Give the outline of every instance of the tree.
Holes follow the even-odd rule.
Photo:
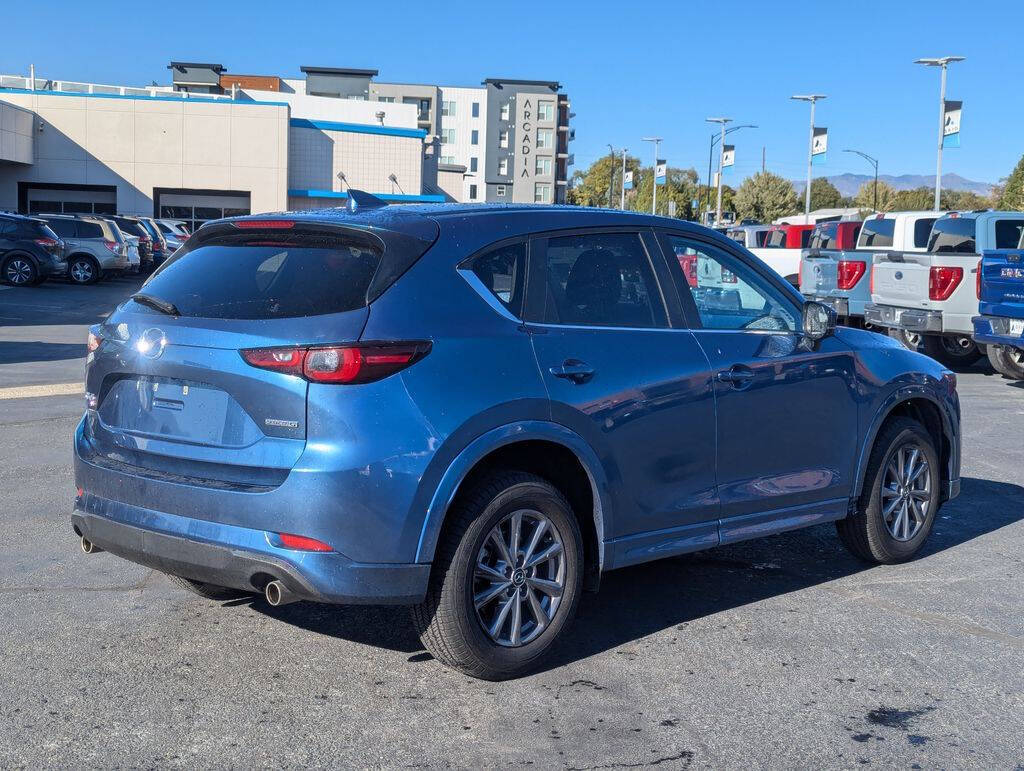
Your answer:
[[[613,208],[617,208],[620,202],[620,196],[622,176],[621,171],[622,160],[620,155],[613,157],[607,155],[599,158],[585,171],[575,171],[572,180],[572,185],[567,194],[567,202],[577,205],[595,207],[608,207],[610,203]],[[634,172],[634,184],[636,184],[638,173],[641,167],[640,162],[636,157],[627,156],[626,169]],[[611,185],[611,200],[609,203],[609,189]]]
[[[933,209],[934,203],[934,189],[926,187],[921,187],[913,189],[896,191],[894,197],[891,211],[921,211]]]
[[[949,190],[942,190],[940,198],[941,208],[945,210],[958,210],[967,211],[988,208],[991,202],[987,199],[971,191]]]
[[[742,219],[751,218],[766,223],[783,216],[794,214],[800,210],[794,186],[788,180],[769,172],[762,172],[747,178],[735,193],[734,202],[738,218]]]
[[[810,191],[811,193],[811,201],[810,206],[811,210],[827,208],[838,208],[841,204],[842,197],[838,189],[824,177],[820,177],[812,180]]]
[[[1023,156],[1002,186],[997,202],[997,208],[1003,210],[1024,211],[1024,158]]]
[[[875,202],[875,184],[873,180],[863,184],[858,190],[854,200],[854,205],[861,209],[873,211],[885,212],[892,211],[896,192],[892,187],[883,181],[877,182],[877,208]]]
[[[693,169],[683,169],[667,167],[665,183],[658,186],[657,203],[657,215],[667,216],[669,201],[675,201],[676,206],[675,217],[685,219],[693,219],[697,216],[692,207],[692,200],[698,197],[697,172]],[[651,212],[653,175],[650,166],[640,170],[639,178],[634,176],[635,189],[632,195],[627,197],[627,209],[640,212]]]

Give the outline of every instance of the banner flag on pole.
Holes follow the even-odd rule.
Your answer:
[[[945,100],[944,105],[943,138],[942,146],[945,148],[960,146],[960,127],[961,121],[962,101]]]
[[[812,164],[825,163],[827,158],[828,133],[826,127],[816,127],[813,129],[812,148]]]
[[[667,173],[667,162],[664,160],[658,160],[655,169],[655,180],[656,184],[661,185],[665,184]]]
[[[633,171],[626,171],[623,180],[623,188],[628,191],[633,189]]]
[[[735,145],[723,145],[722,163],[723,169],[734,165],[735,159]]]

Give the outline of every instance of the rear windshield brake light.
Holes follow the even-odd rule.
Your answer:
[[[234,227],[244,229],[290,229],[294,227],[294,221],[288,220],[281,220],[268,219],[264,220],[239,220],[232,223]]]
[[[411,365],[428,354],[432,345],[428,342],[404,342],[397,343],[304,347],[286,347],[247,349],[240,351],[242,357],[250,366],[302,377],[311,382],[341,384],[353,384],[373,382],[395,373]]]

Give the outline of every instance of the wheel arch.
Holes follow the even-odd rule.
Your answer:
[[[545,421],[523,421],[495,428],[478,437],[463,449],[448,466],[430,501],[418,543],[416,561],[420,563],[432,562],[450,510],[458,495],[489,469],[501,467],[529,471],[543,477],[560,489],[570,502],[577,517],[583,535],[586,560],[585,586],[595,589],[604,565],[604,540],[609,529],[611,510],[607,480],[596,453],[579,435],[562,425]]]
[[[903,387],[891,394],[876,412],[859,453],[856,474],[856,484],[852,497],[857,500],[862,492],[869,459],[880,430],[890,418],[900,416],[910,417],[923,425],[934,441],[940,460],[943,486],[941,499],[945,500],[956,494],[951,491],[952,483],[958,482],[959,455],[959,444],[952,419],[939,399],[928,391],[921,388]]]

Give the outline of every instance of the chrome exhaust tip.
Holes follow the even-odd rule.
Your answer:
[[[102,552],[103,550],[90,541],[84,536],[82,536],[80,542],[81,549],[86,554],[92,554]]]
[[[291,603],[296,602],[299,598],[288,589],[283,583],[278,580],[272,580],[265,585],[264,592],[266,602],[273,607],[277,607]]]

